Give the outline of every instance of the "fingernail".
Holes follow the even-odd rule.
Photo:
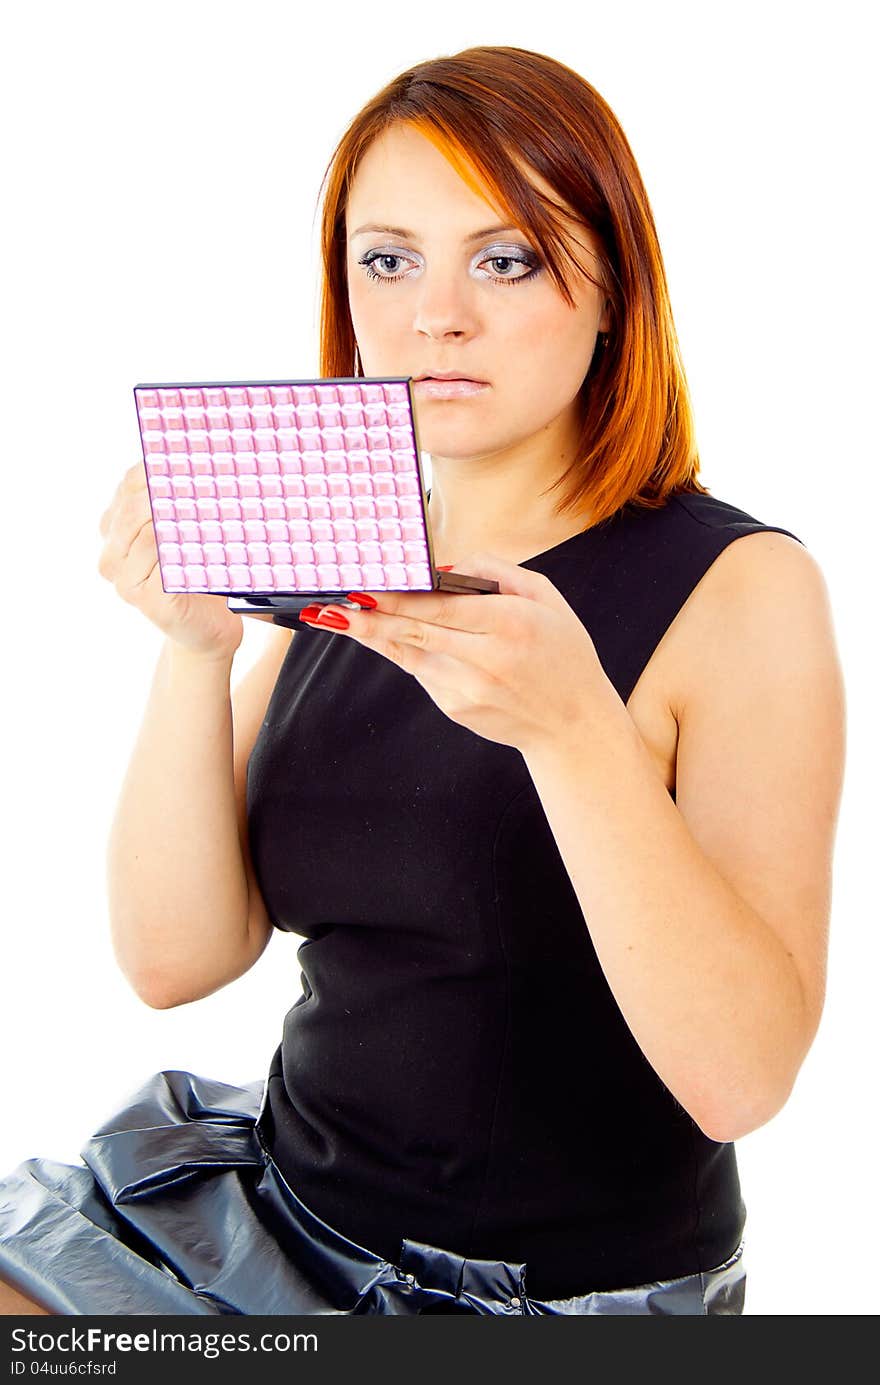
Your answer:
[[[314,623],[318,625],[325,625],[332,629],[344,630],[349,628],[350,623],[346,617],[339,611],[322,608],[314,618]]]
[[[357,592],[348,592],[347,598],[365,608],[370,609],[375,609],[378,604],[375,598],[368,594]]]
[[[438,571],[450,571],[454,569],[455,564],[450,564],[448,565],[439,565],[437,568]]]
[[[320,610],[320,606],[316,603],[311,603],[300,610],[299,615],[299,619],[306,622],[313,620]]]

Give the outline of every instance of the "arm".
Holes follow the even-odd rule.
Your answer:
[[[817,1029],[823,1005],[834,835],[842,785],[845,738],[844,692],[825,587],[819,569],[805,549],[780,535],[765,533],[738,539],[715,561],[689,614],[688,659],[675,712],[679,725],[676,804],[672,802],[634,723],[610,683],[599,722],[593,700],[588,724],[530,750],[525,757],[607,979],[633,1035],[659,1076],[711,1139],[732,1140],[767,1122],[785,1102]]]
[[[258,960],[271,935],[271,926],[253,870],[247,840],[245,797],[247,762],[293,632],[275,626],[265,651],[230,696],[232,658],[194,653],[167,639],[162,647],[142,725],[122,788],[108,844],[107,873],[112,943],[120,967],[140,997],[155,1008],[165,1008],[207,996],[243,973]]]

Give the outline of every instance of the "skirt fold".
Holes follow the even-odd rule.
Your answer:
[[[724,1265],[674,1280],[544,1303],[528,1298],[528,1265],[471,1259],[405,1238],[396,1264],[351,1241],[308,1208],[284,1179],[262,1139],[259,1120],[267,1094],[264,1080],[238,1086],[175,1069],[154,1074],[83,1144],[80,1168],[40,1158],[26,1160],[0,1182],[0,1276],[59,1315],[256,1315],[406,1315],[452,1313],[490,1315],[651,1314],[674,1315],[738,1314],[743,1312],[745,1281],[741,1245]]]

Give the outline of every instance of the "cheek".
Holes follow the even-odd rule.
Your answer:
[[[374,318],[383,311],[383,285],[375,289],[366,277],[363,269],[356,265],[349,273],[348,299],[352,320],[359,319],[368,321]]]
[[[528,341],[533,348],[539,342],[544,353],[561,355],[571,350],[578,341],[582,347],[589,328],[588,314],[581,311],[568,309],[556,292],[536,292],[525,285],[522,289],[512,288],[499,290],[499,295],[507,295],[502,307],[504,311],[496,317],[497,326],[508,341]]]
[[[519,312],[512,312],[500,331],[499,342],[509,360],[513,377],[545,380],[554,395],[564,391],[576,392],[587,372],[593,340],[593,330],[589,315],[560,306],[558,302],[548,303],[524,303]],[[512,296],[517,290],[509,290]]]
[[[380,287],[372,291],[354,288],[349,292],[349,308],[356,337],[363,347],[375,358],[383,353],[383,348],[391,349],[411,326],[411,314],[407,319],[405,305],[401,305],[400,296],[395,294],[392,288]],[[385,367],[377,363],[373,369],[380,373]]]
[[[358,281],[353,281],[350,277],[349,282],[348,296],[349,312],[357,334],[370,320],[370,306],[368,298],[364,291],[364,286]]]

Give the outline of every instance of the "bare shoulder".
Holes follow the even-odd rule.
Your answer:
[[[710,584],[719,592],[761,587],[780,579],[798,583],[824,586],[824,579],[818,563],[806,546],[787,534],[768,529],[742,535],[729,543],[712,565],[707,575]]]
[[[673,660],[669,660],[669,703],[678,721],[686,708],[707,695],[717,697],[722,687],[718,679],[753,682],[757,670],[763,669],[766,676],[798,678],[823,663],[830,673],[839,665],[827,582],[818,562],[805,546],[786,534],[760,530],[731,541],[712,564],[687,602]]]

